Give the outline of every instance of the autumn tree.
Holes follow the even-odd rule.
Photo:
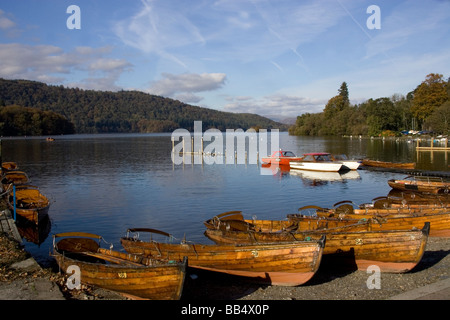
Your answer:
[[[416,117],[421,124],[432,114],[435,109],[439,107],[445,102],[449,99],[447,91],[447,83],[443,80],[443,75],[431,73],[427,75],[426,79],[416,88],[414,92],[412,101],[411,110],[412,114]]]

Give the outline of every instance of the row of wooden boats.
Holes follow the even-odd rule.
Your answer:
[[[205,221],[205,235],[213,244],[193,243],[185,239],[176,241],[173,236],[163,231],[147,228],[128,229],[125,236],[119,240],[125,252],[113,250],[112,246],[106,249],[101,247],[102,236],[81,232],[62,233],[54,235],[52,255],[63,272],[71,266],[79,266],[81,282],[113,290],[134,298],[151,299],[179,299],[182,293],[186,275],[188,269],[200,269],[243,277],[270,285],[297,286],[307,283],[316,273],[322,263],[333,263],[333,265],[366,270],[368,266],[375,265],[383,272],[403,273],[412,270],[420,261],[424,253],[429,236],[450,237],[450,215],[446,193],[408,192],[392,189],[398,194],[391,193],[387,196],[375,198],[372,203],[357,205],[349,201],[342,201],[327,209],[313,205],[300,208],[298,213],[286,215],[283,219],[275,220],[245,219],[241,211],[225,212]],[[150,240],[143,240],[140,234],[151,234]],[[19,183],[16,187],[16,193],[21,190]],[[12,184],[5,180],[4,187]],[[162,241],[153,238],[164,237]]]
[[[50,204],[49,199],[43,194],[41,192],[38,187],[30,184],[31,181],[26,172],[18,170],[18,165],[14,162],[3,162],[1,170],[1,181],[2,195],[11,211],[15,212],[17,218],[38,225],[42,219],[45,219],[48,215]]]
[[[187,269],[198,269],[244,277],[270,285],[295,286],[305,284],[315,275],[322,263],[332,263],[333,267],[344,267],[365,270],[372,265],[378,266],[381,272],[403,273],[411,270],[421,261],[429,236],[450,237],[450,213],[447,206],[447,198],[442,195],[395,193],[376,198],[370,203],[357,205],[349,201],[342,201],[327,209],[313,205],[300,208],[297,214],[287,214],[284,219],[270,220],[245,219],[242,211],[232,211],[219,214],[204,222],[206,236],[213,244],[193,243],[185,239],[179,240],[164,231],[148,228],[138,228],[128,229],[125,236],[121,237],[120,242],[126,253],[101,248],[95,241],[83,239],[86,235],[101,240],[100,236],[78,233],[57,234],[54,239],[66,237],[70,239],[54,243],[53,253],[62,270],[71,265],[78,265],[81,270],[82,281],[141,298],[158,299],[176,299],[180,297]],[[167,281],[156,280],[159,273],[164,273]]]

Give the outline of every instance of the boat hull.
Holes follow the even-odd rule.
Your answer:
[[[290,168],[292,169],[296,169],[312,171],[333,172],[337,172],[342,169],[342,164],[340,163],[336,163],[332,162],[328,163],[324,162],[316,162],[296,161],[292,161],[294,162],[290,162]]]

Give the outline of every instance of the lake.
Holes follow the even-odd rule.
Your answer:
[[[288,213],[296,213],[299,207],[310,205],[330,207],[338,201],[351,200],[358,204],[369,202],[375,197],[388,195],[390,189],[386,180],[393,178],[403,178],[405,174],[360,170],[324,179],[310,175],[262,168],[261,164],[213,163],[185,164],[175,165],[171,158],[172,142],[170,134],[133,134],[81,135],[61,136],[50,142],[43,137],[17,138],[2,138],[2,161],[14,161],[31,177],[31,184],[36,185],[51,201],[50,213],[51,229],[46,239],[38,245],[24,239],[26,248],[42,265],[48,262],[52,244],[52,234],[70,231],[80,231],[99,234],[117,250],[121,250],[120,237],[126,234],[127,228],[142,227],[158,229],[171,233],[176,238],[205,243],[210,241],[203,235],[204,229],[203,221],[223,212],[242,209],[245,218],[284,219]],[[345,153],[351,158],[361,159],[365,157],[378,160],[401,162],[417,161],[417,169],[448,171],[447,152],[415,152],[415,142],[404,140],[394,140],[322,137],[298,137],[280,133],[279,144],[282,149],[292,151],[298,155],[308,152],[324,151],[338,154]]]

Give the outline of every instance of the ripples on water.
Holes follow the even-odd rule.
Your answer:
[[[242,210],[246,218],[284,219],[287,213],[295,213],[300,206],[311,205],[330,207],[338,201],[349,200],[359,203],[369,202],[375,197],[387,195],[390,189],[387,183],[387,179],[404,177],[403,174],[388,173],[359,170],[351,176],[337,176],[337,180],[320,180],[289,172],[273,171],[258,164],[196,164],[174,165],[171,160],[171,146],[170,134],[144,134],[140,135],[77,135],[57,138],[53,143],[41,138],[19,139],[3,139],[2,144],[3,161],[16,161],[22,170],[26,171],[32,180],[52,202],[49,213],[52,222],[50,236],[39,246],[26,242],[27,249],[41,262],[47,260],[51,249],[51,234],[69,231],[81,231],[100,234],[117,249],[121,249],[119,238],[126,233],[127,228],[146,227],[164,230],[180,239],[186,236],[187,240],[210,243],[203,235],[204,230],[203,221],[225,211]],[[417,155],[413,145],[405,143],[374,141],[366,139],[314,138],[294,137],[280,133],[280,148],[292,151],[298,155],[308,152],[324,151],[334,153],[344,153],[353,158],[369,158],[388,161],[403,162],[419,161],[419,168],[442,170],[448,169],[446,153],[424,154]]]

